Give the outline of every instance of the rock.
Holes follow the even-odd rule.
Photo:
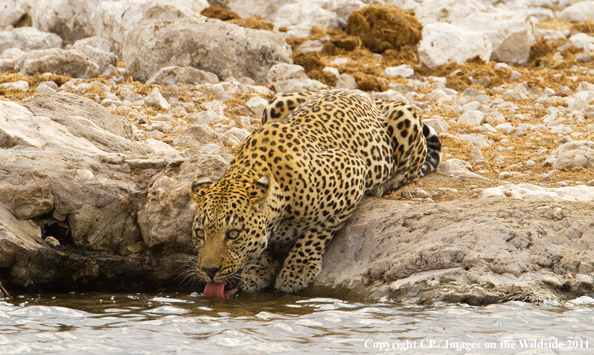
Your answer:
[[[38,93],[49,92],[54,92],[58,90],[58,85],[56,84],[52,81],[46,81],[39,83],[36,89]]]
[[[12,0],[0,0],[0,28],[4,28],[8,26],[14,26],[27,14],[27,10],[26,6],[18,1]]]
[[[570,201],[589,202],[594,201],[594,187],[584,186],[585,185],[567,187],[553,188],[545,188],[525,183],[517,185],[506,185],[495,187],[485,189],[480,197],[485,198],[492,198],[497,197],[501,198],[510,197],[527,201],[532,201],[536,202],[543,201]]]
[[[225,119],[225,116],[221,115],[217,113],[213,110],[209,109],[209,110],[201,112],[196,113],[191,113],[185,117],[186,122],[191,124],[198,125],[210,124],[220,120]]]
[[[594,1],[581,1],[573,4],[560,11],[557,17],[560,20],[570,22],[583,22],[589,19],[594,21]]]
[[[306,74],[304,68],[300,66],[281,63],[276,65],[271,68],[266,78],[268,83],[273,86],[277,92],[282,93],[292,92],[315,91],[328,88],[319,81],[310,79]]]
[[[83,2],[66,0],[47,0],[37,2],[31,9],[32,26],[46,32],[51,32],[57,34],[63,39],[70,41],[74,41],[94,35],[94,29],[92,23],[92,17],[97,5],[103,0],[92,0]]]
[[[225,79],[231,75],[236,78],[247,77],[262,83],[272,65],[291,62],[291,52],[288,46],[280,36],[270,31],[252,30],[211,19],[202,20],[185,18],[174,21],[158,20],[147,20],[132,28],[126,37],[123,56],[129,73],[137,80],[146,81],[161,69],[173,65],[183,67],[187,66],[215,73],[220,78]],[[172,43],[163,47],[162,43]]]
[[[432,128],[433,128],[438,135],[442,133],[446,132],[449,130],[450,126],[443,118],[438,118],[436,119],[423,119],[423,123]]]
[[[439,174],[451,177],[475,178],[482,179],[483,177],[470,171],[471,165],[467,162],[462,160],[456,159],[450,159],[442,162],[437,166],[436,172]]]
[[[481,164],[485,162],[485,160],[479,147],[473,143],[469,142],[468,145],[470,149],[470,154],[468,160],[476,164]]]
[[[562,145],[553,151],[545,161],[545,165],[550,166],[558,170],[570,170],[576,168],[587,168],[591,169],[594,168],[594,142],[590,141],[580,140],[567,143]]]
[[[125,39],[129,31],[136,27],[143,19],[164,20],[174,20],[194,16],[198,17],[201,10],[209,6],[205,0],[185,1],[177,0],[151,0],[147,1],[129,0],[114,1],[110,0],[105,0],[98,4],[93,16],[93,25],[96,35],[108,39],[113,42],[113,48],[114,52],[118,57],[122,57]]]
[[[194,249],[191,238],[191,226],[195,211],[188,192],[191,184],[197,175],[205,174],[213,181],[218,181],[223,175],[226,170],[228,161],[217,155],[210,155],[198,154],[185,161],[179,168],[162,175],[156,179],[148,191],[146,201],[141,207],[138,213],[138,220],[144,242],[149,249],[175,248],[189,253]],[[153,216],[163,216],[157,219]]]
[[[594,57],[586,53],[582,52],[583,53],[578,53],[578,55],[576,57],[576,61],[579,62],[585,63],[590,62],[594,60]]]
[[[491,60],[519,64],[525,63],[529,60],[531,46],[533,41],[533,32],[531,22],[527,20],[527,14],[510,11],[509,12],[501,11],[500,12],[484,13],[482,12],[453,22],[453,24],[465,30],[477,32],[485,35],[491,43],[492,47]]]
[[[385,74],[389,76],[397,76],[406,78],[410,77],[414,75],[414,70],[408,65],[399,65],[401,66],[393,67],[389,67],[385,69]]]
[[[109,93],[110,91],[110,87],[102,83],[95,81],[88,83],[82,83],[76,86],[73,91],[76,94],[81,96],[88,92],[96,92],[98,91],[104,93]]]
[[[172,85],[181,84],[191,84],[195,85],[206,84],[213,84],[219,82],[217,75],[209,72],[189,67],[170,66],[161,69],[152,77],[147,82],[147,84]]]
[[[481,94],[481,92],[473,88],[466,88],[462,93],[463,96],[477,96]]]
[[[212,6],[218,6],[231,11],[242,17],[249,17],[255,15],[260,15],[265,19],[271,21],[278,11],[281,6],[295,2],[292,0],[283,0],[272,2],[265,0],[252,0],[248,1],[242,0],[214,0]]]
[[[465,31],[458,27],[444,23],[434,23],[424,26],[422,34],[422,38],[419,48],[419,58],[422,64],[431,69],[434,69],[440,65],[452,62],[463,63],[467,60],[474,57],[479,56],[487,62],[491,56],[492,46],[487,37],[477,32]]]
[[[117,253],[141,239],[135,223],[135,202],[141,189],[133,182],[123,156],[129,155],[146,156],[154,152],[143,144],[128,140],[121,122],[102,107],[85,98],[70,94],[55,94],[40,94],[27,103],[27,107],[8,102],[0,102],[0,140],[1,170],[11,172],[0,179],[0,198],[11,213],[18,218],[26,220],[43,216],[56,216],[61,221],[67,220],[68,230],[61,235],[52,235],[59,240],[68,236],[75,245],[96,250],[108,250]],[[121,134],[114,134],[100,126]]]
[[[171,107],[169,103],[167,101],[161,94],[158,88],[154,88],[150,93],[145,99],[145,103],[149,106],[162,110],[169,110]]]
[[[216,144],[221,146],[225,146],[225,142],[221,136],[211,128],[207,126],[193,126],[187,129],[177,138],[173,142],[173,146],[177,148],[185,148],[192,147],[198,149],[203,146],[209,144]]]
[[[514,132],[517,129],[511,123],[507,122],[494,126],[498,130],[502,130],[508,135]]]
[[[465,112],[458,118],[457,122],[460,124],[466,124],[472,126],[477,126],[481,125],[484,119],[485,115],[483,112],[475,110],[471,110],[466,112]]]
[[[113,53],[104,51],[103,49],[95,47],[90,45],[84,44],[86,42],[77,41],[72,48],[80,51],[98,65],[98,72],[103,73],[111,68],[109,66],[116,67],[118,58]]]
[[[268,101],[258,96],[253,96],[247,103],[246,101],[246,105],[257,117],[261,116],[265,108],[268,103]]]
[[[493,142],[490,140],[485,136],[481,134],[459,134],[458,137],[463,140],[474,143],[476,145],[480,148],[485,148],[491,145]]]
[[[582,273],[576,266],[591,261],[590,249],[576,256],[575,250],[582,250],[579,244],[594,234],[589,227],[591,211],[585,204],[564,206],[561,212],[552,210],[551,217],[537,210],[542,204],[511,200],[475,199],[463,202],[445,202],[437,204],[415,204],[371,198],[366,198],[345,226],[330,243],[324,256],[324,267],[314,286],[339,289],[342,294],[347,291],[377,299],[385,296],[420,304],[438,301],[461,302],[479,305],[502,301],[511,294],[533,293],[546,298],[556,299],[564,286],[578,279]],[[562,279],[556,287],[544,282],[552,277]],[[386,225],[388,219],[394,222]],[[582,238],[573,239],[576,234]],[[587,288],[577,294],[583,294]],[[386,246],[378,249],[377,245]]]
[[[348,74],[340,74],[338,78],[337,82],[335,86],[336,89],[346,89],[353,90],[357,88],[357,84],[355,78]]]
[[[53,72],[59,74],[77,78],[85,78],[94,77],[99,74],[99,65],[97,64],[81,52],[75,49],[65,50],[54,48],[50,49],[31,51],[19,59],[16,68],[21,73],[27,75],[33,75],[37,73]]]
[[[324,9],[312,1],[306,0],[287,4],[280,7],[271,21],[278,27],[288,27],[290,36],[307,37],[310,33],[310,29],[314,26],[331,29],[338,28],[338,20],[336,14],[330,11]]]
[[[27,81],[24,81],[20,80],[22,81],[11,82],[0,84],[0,88],[2,89],[9,90],[20,90],[25,91],[29,90],[29,85]]]
[[[235,127],[232,128],[223,134],[228,137],[233,137],[237,139],[237,140],[241,142],[245,140],[250,134],[250,132],[246,130]]]
[[[589,52],[594,51],[594,36],[589,36],[584,33],[577,33],[569,38],[569,40],[572,44],[576,48],[584,50],[584,52]]]
[[[22,28],[17,28],[7,31],[0,31],[0,53],[9,48],[18,48],[25,51],[41,49],[58,48],[62,46],[62,41],[60,37],[54,34],[43,32],[35,28],[29,27],[20,27]]]
[[[30,102],[25,105],[34,115],[39,116],[47,117],[61,124],[68,124],[69,129],[74,129],[74,125],[69,124],[69,116],[74,117],[82,117],[88,122],[84,124],[95,127],[121,137],[129,139],[132,137],[132,130],[129,124],[117,118],[106,109],[90,100],[76,95],[64,92],[55,94],[40,94],[34,97]],[[121,146],[114,142],[108,143],[111,147],[123,152],[132,149],[125,145]],[[96,144],[100,144],[101,140],[98,136],[97,140],[86,134],[86,138],[93,140]]]
[[[325,67],[323,70],[323,72],[326,76],[331,77],[338,78],[340,75],[340,73],[338,69],[331,67]]]
[[[102,37],[96,36],[91,36],[93,37],[88,37],[83,39],[77,40],[74,45],[77,46],[89,46],[94,47],[103,51],[107,53],[111,53],[112,52],[111,43],[108,39]]]
[[[512,71],[511,76],[510,74],[510,79],[512,80],[516,80],[522,77],[522,74],[516,71]]]

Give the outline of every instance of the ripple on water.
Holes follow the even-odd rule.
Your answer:
[[[589,345],[577,353],[588,354],[594,346],[594,300],[588,297],[553,306],[539,306],[517,302],[479,307],[463,305],[444,305],[427,307],[405,306],[384,301],[379,303],[359,303],[330,298],[303,298],[295,296],[262,294],[258,295],[241,295],[230,300],[213,299],[197,295],[150,295],[138,294],[92,295],[88,294],[33,298],[0,303],[0,354],[191,354],[214,353],[218,354],[327,353],[333,354],[378,352],[372,344],[389,343],[402,345],[416,343],[417,348],[406,348],[406,354],[427,354],[429,350],[418,348],[421,341],[431,340],[452,343],[516,343],[529,340],[567,342]],[[492,354],[574,354],[576,349],[499,349]],[[480,354],[485,352],[470,349],[442,348],[435,354]]]

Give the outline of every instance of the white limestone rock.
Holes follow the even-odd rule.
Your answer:
[[[466,124],[472,126],[478,126],[482,124],[484,120],[485,115],[483,112],[476,110],[470,110],[466,112],[465,112],[458,118],[457,122],[460,124]]]
[[[217,75],[213,73],[190,67],[169,66],[161,69],[145,83],[150,84],[168,85],[185,84],[191,84],[195,85],[208,84],[214,84],[219,82]]]
[[[114,52],[112,50],[111,41],[105,38],[98,36],[91,36],[93,37],[88,37],[83,39],[77,40],[74,45],[81,46],[86,45],[100,49],[105,52],[110,53]]]
[[[110,52],[107,52],[100,48],[90,45],[86,44],[82,41],[76,41],[72,48],[78,50],[83,53],[92,60],[99,66],[98,72],[102,73],[110,69],[110,66],[115,67],[118,59],[116,55]]]
[[[264,99],[259,96],[253,96],[251,99],[246,102],[246,106],[257,116],[261,116],[268,102],[268,101]]]
[[[60,48],[62,44],[62,39],[55,34],[43,32],[38,29],[31,27],[23,27],[5,31],[0,31],[0,53],[4,52],[4,50],[11,48],[18,48],[24,51],[53,48]]]
[[[87,0],[83,1],[61,0],[45,0],[36,2],[31,8],[32,26],[43,31],[57,34],[63,39],[70,41],[74,41],[95,35],[92,20],[95,9],[102,0]]]
[[[356,89],[357,87],[356,79],[352,76],[348,74],[344,73],[339,75],[338,79],[335,86],[336,89]]]
[[[29,85],[27,81],[19,80],[21,81],[2,83],[4,84],[0,84],[0,88],[2,89],[9,90],[18,90],[25,91],[29,90]]]
[[[580,140],[567,143],[562,145],[553,151],[545,161],[545,165],[550,166],[555,169],[560,170],[570,170],[574,168],[585,168],[594,169],[594,142],[585,140]]]
[[[186,148],[190,147],[198,149],[205,145],[210,144],[215,144],[221,146],[225,146],[224,137],[209,127],[204,125],[196,125],[188,128],[178,137],[173,141],[173,146],[177,148]]]
[[[108,39],[113,42],[113,48],[114,52],[118,57],[122,57],[123,47],[125,39],[129,31],[136,27],[143,19],[153,19],[172,20],[197,16],[198,18],[201,10],[209,6],[206,0],[196,0],[192,1],[176,0],[103,0],[97,7],[94,13],[92,22],[94,29],[96,35]]]
[[[475,178],[480,179],[484,179],[483,177],[470,171],[472,168],[470,164],[466,161],[461,160],[457,159],[450,159],[442,162],[437,166],[436,171],[438,174],[452,177]]]
[[[99,74],[99,65],[81,52],[75,49],[64,50],[55,48],[49,49],[31,51],[21,57],[15,67],[21,73],[27,75],[33,75],[37,73],[53,72],[58,74],[65,75],[76,78],[85,78],[94,77]]]
[[[307,76],[303,67],[296,65],[282,63],[273,66],[270,70],[266,78],[268,83],[274,87],[276,91],[280,93],[293,92],[314,91],[328,88],[324,84],[316,80],[312,80]]]
[[[575,3],[567,7],[558,13],[557,18],[564,21],[573,22],[583,22],[587,19],[594,20],[594,1],[583,1]]]
[[[264,80],[271,66],[280,63],[291,63],[291,50],[281,36],[271,31],[252,30],[212,19],[197,19],[183,18],[176,20],[146,20],[130,29],[124,44],[123,55],[129,73],[135,80],[146,81],[163,68],[171,66],[190,67],[214,73],[222,80],[232,76],[237,79],[248,77],[260,83]],[[165,47],[163,43],[170,44]]]
[[[17,24],[21,19],[27,12],[28,6],[21,1],[13,0],[0,0],[0,28],[3,28]]]
[[[170,110],[171,106],[168,102],[161,94],[158,88],[154,88],[150,93],[145,99],[145,101],[146,105],[159,109]]]
[[[556,188],[549,188],[541,187],[526,183],[515,185],[506,185],[484,189],[480,198],[511,198],[529,201],[570,201],[589,202],[594,201],[594,187],[582,185]],[[554,209],[546,205],[543,209],[541,206],[541,213],[546,213]]]
[[[449,130],[450,126],[443,118],[437,118],[433,119],[423,119],[423,123],[432,128],[433,128],[438,135],[446,132]]]
[[[491,58],[492,47],[491,43],[486,36],[477,32],[467,31],[455,26],[444,23],[432,23],[424,27],[422,33],[422,38],[419,48],[419,55],[421,63],[431,69],[434,69],[440,65],[455,62],[462,64],[467,60],[477,55],[487,61]]]
[[[242,17],[249,17],[255,15],[261,15],[265,20],[272,21],[281,7],[285,5],[297,2],[297,0],[280,0],[276,1],[264,0],[214,0],[213,4],[230,10]]]
[[[401,66],[393,67],[389,67],[385,69],[385,74],[389,76],[397,76],[406,78],[410,77],[414,75],[414,70],[408,65],[399,65]]]
[[[486,13],[478,13],[460,20],[453,22],[453,24],[465,30],[477,32],[485,35],[491,43],[492,47],[492,52],[490,58],[495,61],[499,61],[517,64],[522,64],[528,61],[533,40],[533,33],[532,24],[528,19],[526,13],[511,10]]]
[[[338,19],[336,14],[330,11],[326,10],[319,6],[315,2],[308,0],[303,0],[298,2],[287,4],[279,8],[272,21],[277,27],[281,27],[285,26],[289,29],[288,34],[289,37],[307,37],[310,33],[311,27],[316,26],[324,28],[333,29],[338,28]]]
[[[184,117],[185,121],[190,124],[197,125],[211,124],[212,123],[221,120],[226,117],[217,113],[214,110],[210,109],[205,111],[191,113]]]

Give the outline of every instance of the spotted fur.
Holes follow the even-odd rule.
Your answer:
[[[194,181],[190,192],[198,206],[193,225],[193,238],[198,250],[197,273],[206,282],[224,282],[248,292],[258,291],[272,284],[281,292],[296,292],[306,287],[320,274],[324,250],[335,234],[343,226],[365,194],[380,196],[434,170],[439,161],[440,142],[435,132],[423,124],[412,108],[403,104],[372,99],[369,95],[359,91],[336,90],[314,93],[285,94],[273,99],[265,109],[262,127],[245,141],[222,179],[215,184],[201,176]],[[278,274],[276,260],[279,255],[285,258]]]

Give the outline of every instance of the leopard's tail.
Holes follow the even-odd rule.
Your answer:
[[[419,169],[418,177],[422,177],[426,175],[426,174],[435,170],[440,161],[441,147],[441,143],[437,134],[433,128],[423,123],[423,135],[425,136],[427,147],[427,153],[424,164],[420,170]]]

